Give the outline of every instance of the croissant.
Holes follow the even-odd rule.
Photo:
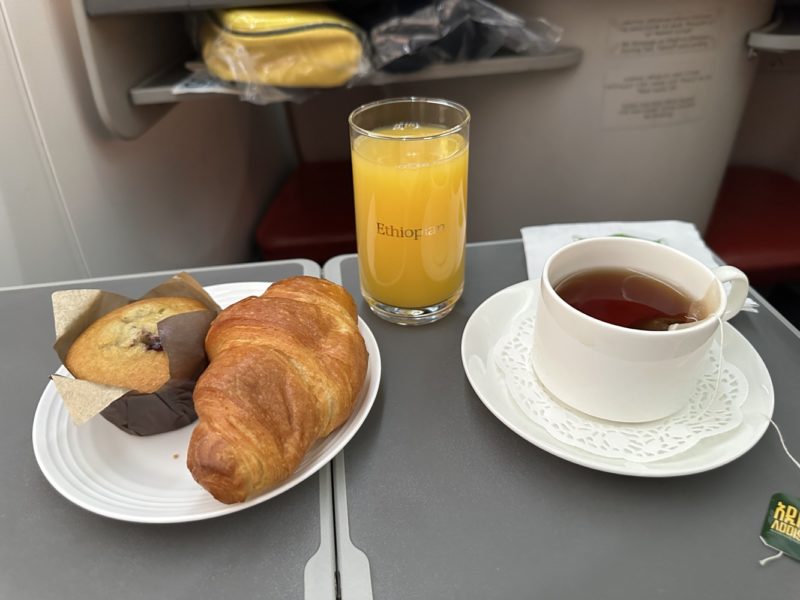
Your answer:
[[[352,298],[343,287],[321,279],[303,276],[286,279],[273,284],[261,297],[249,297],[223,310],[214,321],[206,337],[206,350],[210,363],[197,382],[194,393],[198,424],[192,434],[188,448],[187,465],[194,479],[218,500],[225,503],[240,502],[283,481],[291,475],[314,442],[328,435],[349,417],[366,375],[368,357],[364,341],[359,332],[356,308]]]

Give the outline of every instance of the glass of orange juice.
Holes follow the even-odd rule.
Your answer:
[[[419,325],[437,321],[449,313],[462,294],[464,282],[470,113],[463,106],[447,100],[415,97],[379,100],[357,108],[349,116],[360,281],[362,294],[374,313],[391,322],[403,325]]]

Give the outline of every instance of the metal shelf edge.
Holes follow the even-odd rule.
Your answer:
[[[800,9],[787,10],[776,12],[775,19],[761,29],[753,31],[748,35],[747,42],[749,47],[757,51],[782,53],[800,50]]]
[[[279,5],[286,4],[287,0],[83,0],[86,13],[91,16],[127,15],[134,14],[174,12],[197,10],[231,8],[237,7]],[[320,0],[292,0],[292,4],[308,3],[315,2]]]

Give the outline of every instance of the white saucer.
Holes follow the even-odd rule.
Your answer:
[[[339,428],[311,448],[295,472],[278,486],[242,503],[227,505],[219,502],[194,481],[186,466],[186,451],[194,424],[171,432],[145,437],[128,435],[98,416],[79,427],[74,425],[53,383],[49,382],[41,397],[34,418],[32,438],[36,459],[47,480],[67,499],[87,510],[113,519],[144,523],[172,523],[202,520],[243,510],[266,501],[294,487],[318,471],[342,449],[362,425],[376,397],[381,371],[380,354],[374,337],[365,323],[359,318],[359,329],[365,341],[369,356],[367,376],[350,418]],[[218,304],[223,308],[247,296],[261,294],[270,284],[258,282],[242,282],[209,286],[205,288]],[[58,373],[69,375],[63,366]]]
[[[664,477],[685,475],[707,471],[731,462],[752,448],[765,432],[774,409],[774,393],[770,376],[760,356],[744,337],[729,324],[724,324],[723,353],[726,361],[736,366],[747,377],[748,395],[741,408],[743,419],[742,424],[733,430],[704,439],[681,454],[655,462],[643,463],[597,455],[562,442],[526,416],[509,394],[502,373],[492,362],[490,358],[497,342],[507,334],[512,323],[526,313],[535,313],[539,281],[524,281],[496,293],[475,310],[465,327],[462,338],[462,360],[467,377],[480,399],[497,418],[513,431],[531,443],[548,452],[574,463],[605,472],[644,477]]]

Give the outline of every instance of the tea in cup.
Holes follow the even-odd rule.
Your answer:
[[[532,359],[534,371],[545,388],[561,402],[591,416],[619,422],[646,422],[670,416],[687,404],[706,366],[706,359],[721,321],[728,320],[742,308],[749,290],[747,276],[739,269],[727,266],[710,269],[692,257],[660,243],[632,238],[607,237],[582,240],[561,248],[547,260],[542,274],[534,333]],[[730,290],[726,293],[723,283],[730,283]]]

